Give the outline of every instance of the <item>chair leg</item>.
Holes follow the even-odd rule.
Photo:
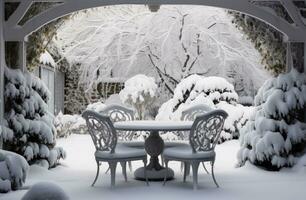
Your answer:
[[[186,176],[190,175],[190,171],[191,167],[190,166],[190,162],[187,162],[186,165]]]
[[[211,163],[212,169],[211,168],[212,175],[212,179],[213,177],[214,182],[219,189],[219,186],[215,178],[214,171],[214,162],[216,161],[212,161]]]
[[[193,177],[193,189],[195,189],[195,191],[198,187],[198,171],[199,163],[198,161],[194,161],[190,164],[192,165]]]
[[[114,187],[115,185],[115,178],[116,172],[117,162],[115,161],[110,161],[109,163],[108,161],[111,173],[111,187]]]
[[[108,168],[105,172],[106,175],[110,170],[110,167],[108,167]]]
[[[130,172],[132,172],[132,161],[128,161],[128,164]]]
[[[165,166],[165,170],[164,181],[163,186],[165,186],[167,179],[168,172],[167,174],[168,170],[168,162],[170,162],[166,159],[164,160]]]
[[[181,162],[181,164],[180,168],[181,172],[183,172],[185,164],[183,163],[185,162]]]
[[[190,163],[188,162],[182,162],[184,165],[184,173],[183,182],[186,182],[186,178],[188,174],[189,176],[190,170]]]
[[[96,176],[91,186],[93,187],[96,182],[98,178],[100,169],[100,165],[99,161],[96,161],[97,165],[97,169]]]
[[[205,164],[205,162],[202,162],[202,165],[207,174],[209,174],[209,172],[206,167]]]
[[[161,162],[163,168],[165,166],[164,159],[164,158],[161,154]]]
[[[147,174],[147,159],[145,159],[143,160],[144,166],[144,174],[146,182],[146,185],[149,186],[149,184]]]
[[[122,172],[126,183],[127,181],[127,177],[126,166],[126,162],[124,161],[125,162],[120,162],[120,163],[122,167]]]

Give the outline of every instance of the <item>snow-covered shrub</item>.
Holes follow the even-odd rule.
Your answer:
[[[200,104],[204,104],[214,109],[218,108],[226,111],[229,115],[225,122],[223,132],[221,133],[220,142],[234,138],[239,138],[239,129],[243,124],[244,126],[248,111],[252,107],[248,108],[243,106],[237,103],[238,99],[238,96],[234,89],[233,85],[223,78],[219,77],[205,77],[197,75],[192,75],[182,80],[177,86],[174,92],[173,98],[168,101],[162,105],[156,118],[158,120],[180,120],[183,111],[193,106]]]
[[[57,131],[57,137],[61,138],[62,137],[68,137],[72,133],[70,129],[74,121],[73,115],[65,115],[61,112],[59,112],[59,114],[55,117],[54,124],[55,127]]]
[[[57,185],[53,183],[43,182],[39,183],[38,183],[32,186],[30,190],[25,194],[21,200],[40,200],[44,199],[49,200],[68,200],[70,199],[64,190]]]
[[[142,74],[139,74],[129,79],[125,82],[125,86],[123,90],[119,93],[121,101],[126,104],[131,106],[135,108],[137,114],[138,119],[144,119],[146,114],[146,112],[154,102],[156,96],[157,84],[156,85],[155,80],[153,77],[149,77]]]
[[[30,164],[48,161],[49,167],[52,167],[56,165],[58,160],[65,157],[65,151],[61,148],[55,147],[56,143],[56,130],[53,124],[54,117],[48,110],[47,104],[50,95],[47,88],[40,79],[27,72],[23,73],[19,70],[15,70],[7,68],[5,70],[5,89],[4,93],[5,101],[5,108],[3,136],[3,143],[4,149],[15,152],[23,156]]]
[[[65,115],[61,112],[55,117],[54,124],[57,131],[57,137],[66,137],[72,134],[86,134],[87,132],[87,128],[86,121],[80,116],[82,115],[71,115],[65,114]],[[97,112],[101,112],[106,106],[106,105],[100,102],[96,102],[96,103],[89,104],[86,109],[88,110],[92,110]]]
[[[256,165],[263,166],[269,169],[279,169],[283,167],[292,166],[296,163],[296,158],[303,154],[305,149],[306,135],[306,123],[304,123],[304,110],[306,106],[306,78],[305,74],[300,73],[293,69],[290,73],[280,75],[265,82],[255,98],[255,111],[241,132],[241,148],[238,153],[239,166],[243,165],[247,160]]]
[[[250,96],[243,96],[239,97],[239,103],[245,106],[253,106],[254,104],[254,99]]]
[[[55,126],[57,130],[57,136],[60,137],[67,137],[72,134],[86,134],[87,132],[87,128],[85,120],[79,115],[65,115],[60,112],[55,118]]]
[[[252,112],[254,112],[254,107],[246,107],[239,104],[233,105],[222,101],[216,105],[216,108],[225,110],[228,114],[228,116],[224,124],[223,130],[220,137],[220,142],[225,142],[223,141],[234,139],[238,139],[240,135],[239,133],[240,129],[244,126],[249,119]]]
[[[15,153],[7,151],[1,150],[0,151],[0,193],[7,192],[19,189],[24,183],[26,179],[29,167],[27,161],[21,156]]]

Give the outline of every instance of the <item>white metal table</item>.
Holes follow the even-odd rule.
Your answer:
[[[191,121],[162,121],[140,120],[133,121],[127,121],[115,122],[114,126],[116,130],[127,131],[149,131],[150,133],[149,137],[145,141],[145,148],[146,152],[150,155],[150,162],[147,168],[147,176],[150,181],[162,181],[166,172],[165,171],[166,169],[160,165],[158,157],[163,151],[164,147],[164,143],[163,139],[159,135],[160,132],[175,131],[188,131],[191,129],[193,122]],[[137,169],[134,174],[136,179],[140,180],[144,180],[144,167]],[[173,179],[174,173],[172,169],[168,168],[167,179]]]

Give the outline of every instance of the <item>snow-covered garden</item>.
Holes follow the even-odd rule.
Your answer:
[[[30,40],[31,56],[28,69],[24,70],[13,67],[4,67],[4,114],[1,128],[0,153],[0,199],[9,200],[20,199],[24,200],[47,199],[56,200],[77,199],[168,199],[204,198],[215,199],[303,199],[306,195],[305,189],[306,183],[306,73],[298,68],[300,48],[287,46],[287,57],[285,43],[279,40],[282,34],[261,22],[220,8],[180,5],[163,5],[154,13],[145,6],[122,5],[95,8],[77,12],[50,24]],[[187,176],[187,182],[183,182],[183,164],[170,161],[169,166],[174,170],[175,178],[164,185],[160,182],[150,181],[149,186],[134,178],[134,171],[144,164],[136,160],[127,171],[128,182],[124,180],[124,171],[117,167],[115,187],[111,187],[111,172],[107,163],[102,163],[98,180],[91,188],[99,162],[95,160],[97,153],[93,141],[97,142],[91,134],[89,124],[81,115],[87,109],[107,116],[105,109],[112,105],[119,105],[134,111],[133,120],[167,122],[180,122],[184,120],[184,111],[199,105],[205,106],[208,111],[224,110],[228,115],[220,132],[215,151],[216,157],[214,172],[220,187],[215,187],[212,177],[200,164],[198,190],[193,190],[192,173]],[[192,145],[188,131],[170,131],[159,134],[165,143],[176,142]],[[121,137],[123,133],[117,130],[118,147],[127,140],[142,142],[149,138],[149,132],[135,131],[131,137]],[[65,78],[63,84],[62,109],[57,111],[56,71],[62,73]],[[45,68],[54,73],[53,79],[42,72]],[[39,39],[46,46],[40,50]],[[36,10],[47,8],[38,4]],[[149,151],[145,143],[141,148]],[[110,115],[111,123],[117,122]],[[260,35],[256,40],[252,34]],[[106,149],[110,154],[113,149]]]

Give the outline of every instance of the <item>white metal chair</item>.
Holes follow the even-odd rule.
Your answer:
[[[100,111],[100,113],[104,114],[110,117],[110,120],[114,123],[120,121],[131,121],[135,119],[135,114],[134,110],[131,109],[117,104],[112,104],[105,107],[105,108]],[[144,141],[139,141],[135,142],[131,141],[136,138],[136,132],[132,131],[117,131],[118,143],[118,145],[123,146],[125,146],[135,148],[139,148],[144,149]],[[132,170],[132,166],[131,162],[128,162],[128,165],[131,172]],[[106,172],[106,174],[109,170],[109,168]]]
[[[102,162],[108,162],[111,173],[111,184],[112,188],[115,184],[115,180],[116,168],[118,161],[122,166],[123,172],[125,180],[127,181],[126,169],[125,164],[129,161],[142,160],[146,169],[147,162],[147,157],[146,153],[143,149],[131,148],[127,146],[123,146],[117,145],[117,139],[118,139],[116,131],[113,126],[113,124],[109,117],[98,113],[93,111],[87,110],[83,112],[82,116],[86,121],[89,133],[91,137],[96,148],[95,157],[97,165],[97,171],[96,176],[92,185],[93,187],[96,182],[98,178],[100,166]],[[144,175],[146,176],[146,170]],[[146,177],[147,185],[148,181]]]
[[[212,108],[204,104],[199,104],[197,105],[189,107],[191,108],[185,109],[182,113],[181,120],[184,121],[193,121],[195,120],[196,116],[207,113],[208,112],[213,110]],[[181,132],[177,135],[183,140],[188,140],[189,136],[189,132]],[[209,174],[209,172],[206,167],[204,162],[202,162],[202,165],[205,171]],[[186,165],[187,174],[189,174],[190,168],[190,166]],[[182,171],[184,163],[182,163],[181,168]]]
[[[184,171],[184,182],[186,181],[187,169],[186,165],[191,165],[193,173],[193,185],[194,189],[197,189],[198,183],[198,167],[201,162],[210,162],[212,167],[211,168],[212,177],[217,187],[219,187],[214,175],[214,166],[216,154],[214,150],[220,136],[221,132],[223,128],[224,122],[228,115],[225,111],[221,110],[214,110],[205,114],[197,115],[195,120],[192,126],[189,136],[189,146],[168,148],[163,151],[163,156],[165,163],[167,169],[168,167],[168,162],[173,160],[176,161],[184,162],[185,166]],[[166,178],[167,174],[165,174],[164,185],[166,182]]]

